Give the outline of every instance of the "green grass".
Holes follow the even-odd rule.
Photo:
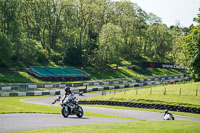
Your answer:
[[[34,83],[32,82],[37,83],[41,83],[44,81],[39,80],[36,78],[32,76],[25,72],[20,72],[18,73],[8,73],[4,74],[0,73],[0,82],[5,83],[3,82],[8,83]]]
[[[139,78],[144,78],[145,76],[141,74],[131,70],[124,67],[121,68],[117,69],[119,70],[113,70],[101,72],[93,72],[89,73],[91,74],[91,79],[94,80],[103,79],[107,79],[122,78],[134,77]]]
[[[49,113],[56,114],[60,113],[60,108],[58,107],[49,106],[33,104],[21,102],[20,100],[27,98],[34,98],[32,97],[0,97],[0,112],[1,114],[8,113]]]
[[[147,78],[152,76],[165,75],[169,75],[182,74],[186,72],[182,70],[168,69],[152,68],[145,69],[145,73],[144,74],[141,69],[141,72],[137,71],[133,69],[133,70],[126,67],[121,67],[117,70],[113,70],[102,72],[91,72],[90,75],[91,73],[91,78],[92,80],[105,79],[122,78],[126,78],[131,77],[139,79],[143,78]]]
[[[97,100],[114,101],[133,102],[144,103],[148,103],[153,104],[151,103],[158,104],[167,104],[171,105],[195,107],[200,107],[200,94],[197,95],[199,96],[195,96],[196,94],[196,87],[197,89],[200,85],[200,82],[195,82],[197,83],[191,82],[186,84],[168,85],[155,87],[155,85],[153,88],[149,87],[145,89],[140,89],[131,91],[127,91],[126,93],[123,92],[114,94],[102,95],[85,99],[88,100]],[[163,94],[165,89],[166,87],[166,95]],[[180,88],[182,88],[181,91],[182,89],[181,95],[179,95],[180,91]],[[152,94],[149,93],[152,92]]]
[[[55,114],[60,114],[61,110],[61,108],[60,107],[56,107],[43,105],[34,104],[21,102],[20,100],[30,98],[37,98],[35,97],[32,96],[28,97],[0,97],[0,114],[15,113],[38,113]],[[128,119],[136,120],[136,119],[125,117],[116,116],[103,114],[89,112],[85,112],[84,110],[84,116],[89,116],[100,117],[111,118]]]
[[[65,133],[63,132],[72,133],[118,133],[199,133],[200,131],[200,122],[188,121],[158,121],[156,122],[132,122],[118,123],[98,124],[87,125],[75,126],[62,127],[45,129],[34,130],[30,130],[27,132],[32,133],[55,133],[53,132],[60,133]],[[25,133],[28,131],[20,131],[20,132],[21,133]],[[15,133],[19,133],[19,132],[15,132]]]
[[[117,109],[132,110],[144,111],[155,112],[164,113],[164,110],[154,109],[139,108],[127,107],[120,106],[116,106],[102,105],[80,105],[82,106],[97,107],[108,108]],[[200,114],[189,113],[183,112],[169,111],[173,114],[185,116],[197,118],[200,118]]]
[[[142,70],[139,70],[139,71],[133,68],[121,67],[117,70],[112,70],[101,72],[89,72],[87,73],[91,74],[91,79],[94,80],[107,79],[122,78],[126,78],[131,77],[136,79],[147,78],[153,76],[164,75],[168,75],[181,74],[185,73],[185,71],[172,69],[165,69],[153,68],[145,69],[146,73],[143,73]],[[31,82],[38,83],[48,83],[50,82],[42,81],[32,76],[25,72],[20,72],[18,73],[0,73],[0,82],[5,83],[33,83]],[[62,82],[65,83],[67,82]],[[54,83],[53,81],[52,83]]]
[[[0,73],[0,83],[56,83],[56,81],[43,81],[36,78],[32,76],[25,72],[19,72],[17,73]],[[82,81],[66,82],[67,81],[61,82],[59,80],[59,83],[74,83],[79,82],[77,83],[84,82],[86,81]]]
[[[30,79],[23,76],[17,73],[15,73],[9,74],[11,73],[7,74],[1,74],[0,72],[0,82],[12,83],[21,82],[19,83],[27,82],[31,82],[31,80]]]
[[[25,72],[19,72],[20,75],[27,79],[31,80],[31,82],[38,83],[44,82],[43,81],[36,78]]]
[[[166,69],[156,68],[157,69],[153,68],[148,68],[147,71],[147,75],[153,76],[162,75],[168,75],[181,74],[185,73],[185,70],[170,69]]]

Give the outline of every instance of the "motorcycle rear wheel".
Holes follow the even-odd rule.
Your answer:
[[[76,114],[78,118],[81,118],[83,115],[83,111],[82,107],[78,106],[77,109],[77,114]]]

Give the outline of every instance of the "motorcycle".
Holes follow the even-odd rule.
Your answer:
[[[175,120],[174,116],[170,113],[166,113],[164,116],[164,120]]]
[[[60,101],[61,108],[62,106],[61,112],[64,118],[66,118],[70,115],[75,115],[79,118],[81,118],[83,115],[83,111],[82,107],[78,105],[78,99],[76,99],[76,98],[71,101],[66,98],[62,100],[60,100],[61,98],[61,96],[59,96],[58,99],[55,100],[51,103],[54,104],[57,102],[55,101]]]

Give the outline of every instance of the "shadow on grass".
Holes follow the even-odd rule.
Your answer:
[[[94,79],[109,79],[118,78],[127,77],[125,75],[117,70],[110,70],[112,71],[98,72],[92,72],[90,73],[93,80]]]
[[[9,73],[7,74],[0,74],[0,82],[15,83],[22,83],[33,82],[31,80],[18,73],[14,73],[10,74]]]
[[[145,71],[144,75],[146,76],[150,76],[163,75],[168,75],[183,74],[187,72],[184,70],[172,69],[168,69],[154,68],[148,68],[146,69],[145,67],[144,71]]]
[[[143,78],[143,75],[137,72],[133,71],[129,69],[120,68],[118,69],[102,72],[95,72],[97,73],[93,72],[89,73],[91,74],[92,79],[107,79],[120,78],[124,78],[131,77],[138,78],[142,76]]]

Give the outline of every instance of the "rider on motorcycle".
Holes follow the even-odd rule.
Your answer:
[[[69,87],[65,87],[64,90],[65,90],[65,94],[62,99],[61,101],[61,96],[60,96],[51,103],[54,104],[57,102],[55,101],[60,101],[61,108],[62,106],[61,112],[63,116],[63,117],[67,118],[69,114],[70,115],[77,115],[78,118],[81,118],[83,115],[83,111],[82,107],[78,105],[78,100],[74,95],[74,93],[72,93]]]
[[[174,120],[174,116],[166,109],[165,108],[164,120]],[[168,116],[169,116],[169,117],[168,118]]]
[[[63,102],[66,100],[68,100],[70,103],[75,104],[77,99],[76,98],[74,95],[74,93],[72,93],[69,87],[65,87],[64,89],[65,91],[65,95],[62,101]]]
[[[64,90],[65,90],[65,94],[62,100],[62,103],[66,102],[67,101],[68,101],[74,105],[76,105],[76,102],[78,102],[78,99],[75,99],[77,98],[73,95],[75,94],[71,92],[70,87],[65,87]],[[54,103],[55,105],[56,101],[61,101],[61,96],[60,96],[52,102],[53,105]]]

